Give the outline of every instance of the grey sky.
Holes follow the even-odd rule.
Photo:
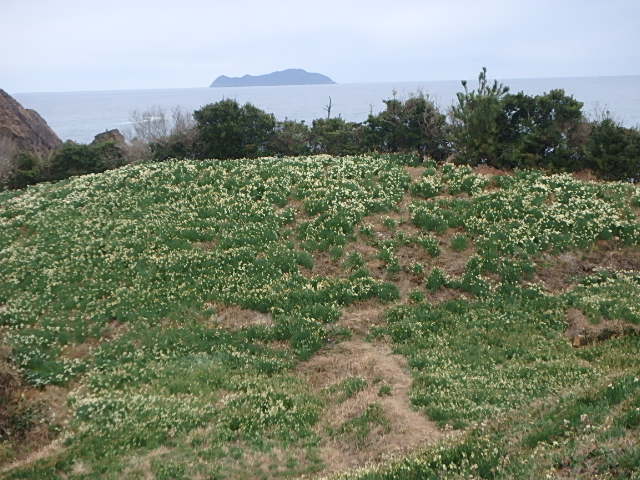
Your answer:
[[[190,87],[206,86],[218,75],[260,74],[293,66],[327,74],[339,83],[414,80],[441,80],[473,78],[484,64],[492,77],[505,78],[640,74],[640,0],[406,0],[384,1],[313,0],[309,1],[221,0],[0,0],[0,87],[10,92]]]

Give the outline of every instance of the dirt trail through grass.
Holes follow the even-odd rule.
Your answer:
[[[392,352],[391,348],[383,341],[368,342],[365,338],[369,328],[375,324],[383,309],[381,306],[362,305],[360,309],[349,308],[340,321],[341,326],[349,328],[353,334],[352,339],[330,346],[299,366],[299,371],[318,392],[354,378],[364,380],[362,390],[343,401],[330,406],[319,423],[319,433],[324,439],[320,454],[326,466],[325,475],[381,461],[387,458],[436,441],[445,434],[435,424],[424,415],[413,409],[409,397],[412,380],[405,358]],[[340,431],[341,427],[371,411],[373,404],[382,411],[382,419],[367,432],[366,438],[353,439],[348,436],[332,436],[330,432]]]

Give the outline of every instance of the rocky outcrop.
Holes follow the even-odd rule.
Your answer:
[[[59,138],[48,125],[44,119],[34,110],[26,109],[12,97],[0,88],[0,140],[8,141],[14,144],[17,150],[22,151],[28,151],[40,154],[45,154],[56,148],[62,143]]]
[[[117,129],[112,129],[95,135],[93,142],[92,140],[92,145],[108,142],[112,142],[117,145],[125,145],[125,139],[121,132]]]

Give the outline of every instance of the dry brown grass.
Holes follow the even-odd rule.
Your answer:
[[[270,314],[242,308],[237,306],[222,306],[210,303],[206,305],[213,308],[217,311],[207,322],[213,326],[225,328],[231,330],[237,330],[252,326],[269,326],[273,325],[273,320]]]
[[[591,250],[575,252],[565,252],[558,254],[548,254],[542,255],[537,263],[538,265],[534,280],[549,291],[556,293],[564,291],[573,286],[582,278],[595,272],[600,269],[633,271],[640,272],[640,250],[634,247],[622,247],[611,241],[599,241]]]
[[[319,392],[336,385],[348,378],[357,377],[366,380],[366,388],[344,401],[332,404],[327,408],[317,427],[317,432],[323,438],[320,448],[320,455],[326,466],[322,473],[326,475],[369,464],[383,461],[387,458],[439,439],[443,434],[434,423],[412,408],[409,398],[409,392],[412,380],[404,357],[394,354],[388,344],[382,341],[368,342],[363,339],[371,327],[379,324],[384,307],[372,300],[348,308],[340,321],[341,325],[350,329],[355,334],[353,339],[328,347],[297,367],[296,373],[307,381],[313,389]],[[364,447],[353,442],[350,437],[330,435],[326,432],[335,431],[346,422],[359,416],[372,404],[380,405],[387,423],[384,427],[375,425],[368,434]],[[379,390],[382,385],[390,386],[391,392],[390,396],[379,396]]]
[[[323,439],[320,448],[320,455],[326,467],[323,473],[328,474],[381,461],[389,457],[435,441],[443,435],[434,423],[412,408],[409,398],[411,379],[404,357],[393,354],[388,345],[380,342],[370,343],[359,338],[341,343],[317,355],[299,367],[298,372],[316,389],[320,390],[339,383],[352,376],[366,379],[367,387],[352,397],[328,407],[318,425],[318,432]],[[388,423],[385,427],[377,426],[370,431],[364,446],[355,444],[350,437],[328,435],[326,431],[334,431],[346,422],[361,415],[371,403],[380,405]],[[381,385],[388,385],[392,389],[389,396],[378,396]]]
[[[405,169],[410,176],[412,181],[420,180],[419,179],[423,177],[424,172],[427,168],[419,166],[414,167],[410,166],[406,166]]]
[[[611,320],[603,319],[596,324],[591,323],[583,313],[579,309],[572,308],[567,311],[567,320],[568,326],[565,335],[570,341],[574,347],[581,347],[611,338],[627,334],[640,334],[640,326],[619,320]]]

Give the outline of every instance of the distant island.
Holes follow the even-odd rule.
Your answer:
[[[302,85],[325,84],[334,84],[335,82],[329,77],[319,73],[314,73],[308,72],[302,69],[285,69],[287,70],[278,71],[263,75],[251,76],[253,75],[245,75],[241,77],[230,77],[223,75],[219,76],[209,87],[233,87],[256,86]]]

